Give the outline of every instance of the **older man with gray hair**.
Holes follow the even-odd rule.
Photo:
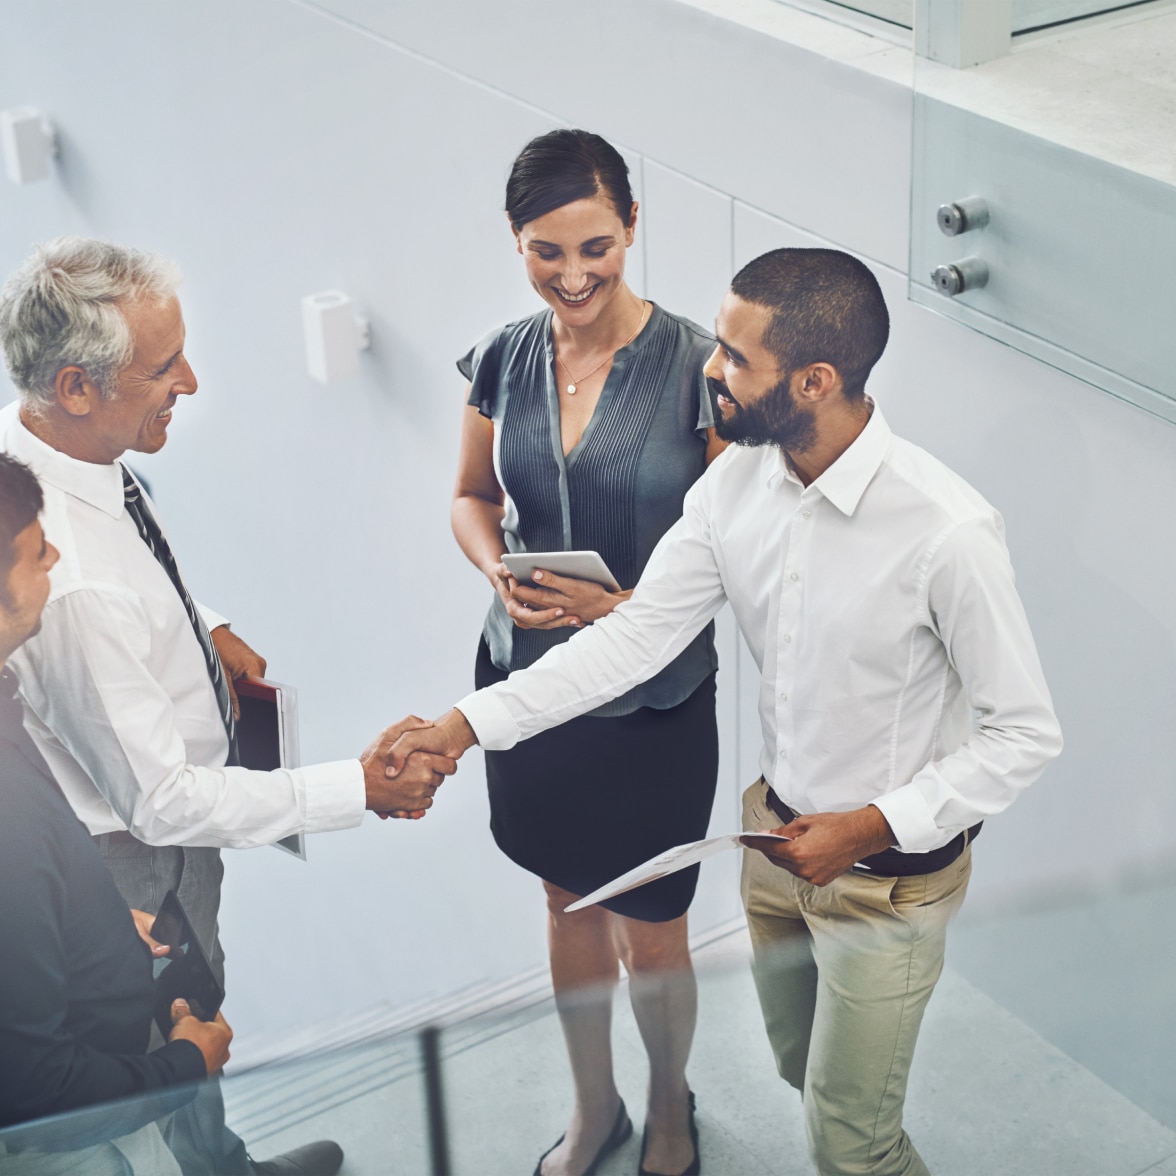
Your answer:
[[[237,765],[233,679],[265,671],[265,662],[216,615],[192,601],[154,507],[121,458],[127,450],[152,454],[164,446],[177,402],[198,389],[186,356],[176,265],[159,257],[95,240],[63,237],[40,248],[11,276],[0,295],[0,344],[21,399],[0,410],[0,449],[29,465],[45,488],[44,531],[60,551],[41,631],[11,659],[20,679],[26,726],[76,812],[92,833],[130,906],[153,911],[169,888],[177,890],[218,971],[224,966],[216,928],[222,874],[219,848],[265,845],[291,834],[348,828],[361,822],[365,808],[423,814],[454,760],[422,755],[405,776],[388,781],[379,748],[401,731],[426,723],[411,717],[391,728],[358,759],[266,773]],[[219,1093],[213,1084],[177,1137],[168,1140],[187,1173],[335,1172],[342,1160],[338,1146],[324,1142],[259,1165],[246,1157],[243,1144],[224,1127]]]

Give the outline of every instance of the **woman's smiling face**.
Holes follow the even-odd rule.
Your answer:
[[[567,326],[581,327],[590,325],[623,285],[626,249],[633,243],[637,206],[633,204],[628,225],[621,220],[612,201],[602,192],[591,197],[573,201],[526,223],[515,235],[519,252],[524,256],[529,282]]]

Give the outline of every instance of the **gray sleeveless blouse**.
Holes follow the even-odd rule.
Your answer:
[[[623,588],[634,587],[659,539],[681,515],[683,495],[705,470],[706,430],[713,425],[713,407],[701,369],[714,346],[714,337],[699,326],[654,306],[646,327],[632,343],[617,352],[594,413],[576,447],[564,458],[549,310],[491,332],[456,364],[472,385],[469,402],[494,423],[494,469],[506,497],[503,525],[508,550],[515,551],[598,550]],[[623,715],[645,706],[664,709],[678,705],[718,666],[711,624],[658,675],[591,713],[600,717]],[[506,672],[529,666],[554,646],[575,637],[576,629],[526,630],[514,627],[500,599],[495,596],[483,630],[494,664]]]

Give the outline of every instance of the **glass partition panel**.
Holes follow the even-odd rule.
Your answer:
[[[1135,1114],[1158,1143],[1176,1136],[1176,1070],[1171,1061],[1176,1042],[1176,1004],[1172,999],[1172,977],[1176,964],[1176,942],[1160,929],[1169,925],[1176,896],[1176,871],[1152,861],[1128,868],[1115,878],[1094,879],[1081,867],[1043,887],[995,902],[982,898],[966,910],[949,936],[948,963],[955,973],[1008,1015],[1041,1036],[1093,1091],[1100,1084],[1109,1102],[1123,1110],[1125,1128]],[[983,846],[978,842],[975,853],[983,858]]]
[[[1176,873],[1138,873],[1111,895],[1058,882],[1030,907],[1018,899],[980,901],[949,929],[947,964],[923,1020],[906,1098],[905,1126],[932,1171],[1003,1176],[1134,1176],[1176,1162],[1176,1077],[1168,1061],[1176,1044],[1176,1016],[1168,994],[1175,947],[1160,933],[1176,897]],[[563,1029],[553,1001],[546,998],[492,1012],[234,1074],[221,1079],[228,1123],[261,1159],[318,1139],[334,1139],[345,1151],[345,1176],[485,1175],[529,1173],[566,1128],[573,1100]],[[802,1096],[779,1076],[761,1014],[746,928],[739,924],[695,951],[699,1017],[689,1065],[703,1171],[731,1176],[802,1176],[811,1173]],[[166,1107],[158,1096],[103,1106],[0,1131],[0,1172],[7,1176],[66,1176],[75,1172],[175,1175]],[[618,992],[585,990],[561,1001],[564,1017],[593,1020],[611,1007],[613,1069],[634,1130],[597,1169],[599,1176],[633,1172],[640,1158],[649,1063],[626,984]],[[789,970],[811,965],[804,943],[761,962],[760,986],[782,984]],[[689,1007],[688,981],[659,981],[670,1006]]]
[[[332,1139],[342,1147],[348,1174],[427,1173],[435,1170],[429,1140],[429,1113],[420,1033],[414,1032],[369,1040],[337,1050],[234,1072],[232,1061],[220,1081],[227,1123],[245,1140],[253,1159],[263,1160],[315,1140]],[[0,1130],[0,1172],[5,1176],[126,1176],[180,1176],[171,1146],[185,1111],[198,1090],[193,1086],[126,1100]]]
[[[831,0],[835,5],[881,20],[900,25],[906,28],[911,28],[913,23],[913,0]]]
[[[830,19],[865,28],[870,31],[883,31],[879,25],[909,30],[913,28],[915,0],[777,0],[789,6],[802,9]],[[856,20],[865,17],[864,21]]]
[[[1121,24],[1077,30],[1066,38],[1029,44],[1006,58],[961,70],[916,57],[911,199],[910,298],[1169,420],[1176,420],[1176,333],[1171,328],[1176,307],[1166,277],[1176,263],[1176,109],[1167,65],[1176,49],[1176,11],[1164,5],[1152,15]]]
[[[1157,979],[1172,965],[1173,948],[1147,926],[1176,896],[1173,879],[1140,879],[1119,897],[1124,920],[1116,929],[1104,898],[1060,888],[1031,911],[1018,902],[988,902],[963,915],[949,931],[947,965],[927,1009],[909,1081],[905,1125],[931,1172],[1018,1176],[1133,1176],[1176,1158],[1176,1113],[1170,1100],[1176,1080],[1162,1063],[1176,1044],[1176,1019]],[[807,1176],[811,1171],[802,1098],[777,1072],[752,975],[745,927],[696,954],[698,1021],[687,1077],[696,1099],[702,1170],[727,1176]],[[554,1007],[549,1003],[520,1014],[486,1017],[444,1030],[445,1090],[454,1173],[528,1173],[567,1127],[573,1096],[564,1042]],[[625,986],[612,1001],[613,1072],[635,1130],[596,1170],[602,1176],[634,1172],[639,1164],[649,1064]],[[563,1006],[570,1017],[590,1017],[608,994],[586,991]],[[804,946],[771,962],[766,978],[809,960]],[[1132,1072],[1124,1062],[1142,1049],[1147,1064]],[[1119,1055],[1102,1048],[1113,1035],[1123,1043]],[[1118,1007],[1101,1012],[1109,997]]]
[[[1079,0],[1012,0],[1012,31],[1015,35],[1064,24],[1082,18],[1154,5],[1165,0]]]
[[[1169,0],[1008,0],[1012,10],[1005,9],[1001,18],[1006,24],[1005,32],[1014,36],[1042,31],[1094,16],[1118,13],[1129,14],[1130,10],[1171,5]],[[844,15],[855,14],[907,29],[913,29],[915,17],[915,0],[779,0],[784,3],[838,19],[839,10]],[[998,6],[1001,0],[982,0]],[[960,0],[948,0],[954,5]],[[930,0],[933,6],[938,0]]]
[[[254,1158],[263,1159],[317,1139],[334,1139],[343,1148],[349,1173],[430,1172],[429,1113],[421,1033],[414,1031],[379,1037],[336,1051],[320,1052],[299,1060],[261,1066],[237,1075],[230,1066],[223,1083],[226,1117],[231,1127],[247,1143]]]

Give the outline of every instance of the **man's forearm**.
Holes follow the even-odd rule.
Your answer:
[[[236,767],[208,768],[188,763],[147,793],[137,795],[130,813],[118,813],[136,837],[152,845],[195,845],[225,848],[252,848],[269,844],[291,834],[333,831],[356,826],[362,821],[365,807],[364,774],[358,759],[262,772]]]
[[[639,587],[632,598],[567,643],[552,649],[531,667],[513,672],[506,681],[468,695],[455,704],[468,722],[481,745],[492,750],[505,750],[519,741],[584,714],[616,698],[656,674],[685,648],[713,613],[675,631],[653,623],[654,611]]]
[[[120,1100],[130,1100],[120,1107],[102,1106],[102,1113],[91,1122],[81,1116],[69,1129],[71,1145],[78,1146],[127,1134],[190,1101],[196,1085],[206,1077],[205,1064],[198,1048],[186,1042],[171,1043],[150,1054],[134,1055],[105,1054],[81,1045],[54,1043],[32,1056],[26,1042],[24,1052],[17,1049],[5,1052],[7,1078],[0,1090],[0,1124],[16,1123]]]

